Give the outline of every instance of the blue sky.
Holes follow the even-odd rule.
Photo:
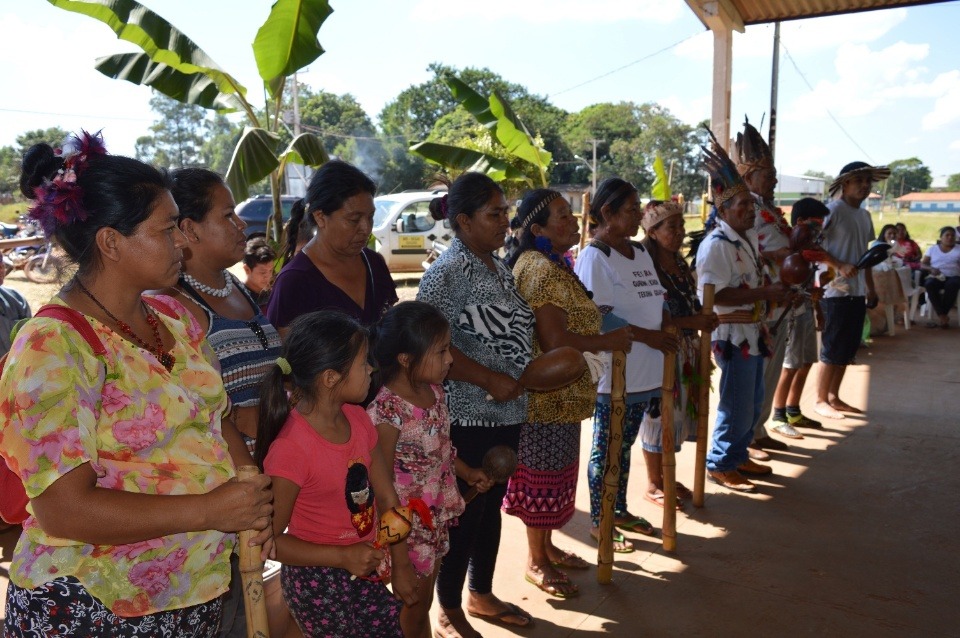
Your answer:
[[[659,102],[689,124],[710,117],[712,39],[682,0],[489,0],[483,3],[436,0],[330,0],[335,11],[319,32],[326,51],[300,79],[315,88],[354,95],[374,120],[384,104],[405,88],[428,79],[427,65],[436,60],[452,66],[488,67],[571,112],[601,101]],[[783,23],[777,145],[778,165],[784,173],[798,174],[810,168],[834,174],[845,164],[858,158],[878,164],[917,155],[937,177],[960,172],[960,44],[955,31],[960,22],[960,2]],[[96,20],[57,9],[43,0],[20,0],[0,7],[0,144],[10,144],[24,130],[59,125],[69,129],[102,129],[112,152],[132,154],[134,141],[153,122],[148,89],[107,79],[92,69],[95,57],[134,49]],[[262,93],[250,45],[271,4],[260,0],[140,0],[184,31],[224,68],[239,78],[254,97]],[[735,36],[732,109],[734,131],[746,113],[754,124],[768,121],[773,26],[761,24]]]

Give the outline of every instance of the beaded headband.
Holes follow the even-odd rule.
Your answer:
[[[515,218],[513,228],[527,229],[533,222],[537,215],[545,209],[554,201],[563,196],[558,191],[549,191],[538,203],[531,208],[531,210],[522,216],[519,215]]]

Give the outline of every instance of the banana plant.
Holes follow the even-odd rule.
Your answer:
[[[504,98],[494,91],[487,99],[457,77],[449,75],[442,79],[450,89],[454,99],[470,113],[481,126],[485,128],[507,157],[518,159],[534,167],[538,172],[541,186],[546,187],[548,183],[547,172],[552,161],[552,154],[540,146]],[[425,141],[411,145],[410,151],[446,168],[459,171],[482,171],[496,181],[516,181],[532,183],[526,173],[502,158],[474,149]]]
[[[260,117],[247,99],[247,89],[232,75],[223,69],[193,41],[162,17],[134,0],[48,0],[53,6],[101,21],[113,30],[117,37],[137,45],[144,52],[117,54],[96,59],[95,68],[108,77],[146,86],[181,102],[223,112],[244,112],[247,122],[236,146],[225,179],[238,203],[249,196],[249,186],[269,176],[273,198],[272,239],[280,243],[282,231],[280,188],[285,167],[290,161],[316,167],[329,160],[320,139],[309,132],[296,136],[285,149],[279,151],[282,101],[287,78],[325,53],[317,39],[319,29],[332,12],[327,0],[276,0],[253,42],[254,58],[268,94],[268,105]]]

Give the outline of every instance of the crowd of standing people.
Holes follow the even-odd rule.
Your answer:
[[[79,266],[45,311],[19,327],[0,381],[1,454],[24,484],[30,505],[12,563],[6,608],[6,636],[246,636],[235,532],[252,529],[263,558],[279,561],[283,605],[270,611],[277,636],[477,637],[471,618],[523,628],[536,622],[527,611],[493,593],[503,513],[517,517],[526,528],[525,580],[550,596],[567,599],[580,593],[569,573],[592,563],[558,544],[555,533],[572,519],[579,476],[581,422],[593,417],[588,468],[590,536],[599,541],[602,478],[612,418],[611,352],[626,352],[625,417],[616,496],[614,552],[635,551],[622,531],[654,535],[654,525],[628,509],[632,447],[639,440],[645,468],[644,499],[660,507],[682,508],[693,493],[677,483],[676,502],[665,502],[660,386],[665,358],[675,358],[679,375],[672,436],[677,447],[694,435],[701,335],[710,339],[719,374],[719,403],[705,467],[711,481],[736,493],[757,490],[750,478],[771,473],[765,459],[803,429],[823,426],[800,412],[799,397],[816,358],[815,307],[825,310],[816,413],[831,419],[860,411],[838,397],[845,368],[854,361],[866,309],[875,296],[870,270],[853,266],[874,236],[870,217],[860,205],[886,170],[857,162],[845,166],[831,188],[832,202],[804,201],[795,208],[802,220],[819,220],[821,264],[833,277],[815,294],[780,282],[781,267],[792,252],[791,225],[772,201],[776,175],[769,147],[747,122],[733,161],[716,141],[705,153],[715,209],[692,267],[682,255],[685,231],[682,205],[670,200],[642,204],[637,187],[618,177],[600,183],[587,212],[592,240],[572,258],[582,230],[561,193],[540,188],[525,195],[512,219],[503,189],[485,174],[465,172],[429,205],[434,218],[447,221],[455,238],[422,277],[416,301],[401,302],[383,257],[368,247],[376,186],[360,169],[338,160],[319,168],[289,221],[282,269],[273,276],[274,251],[264,239],[248,242],[231,193],[217,173],[197,167],[168,172],[107,152],[100,136],[83,133],[62,150],[41,143],[24,154],[21,190],[36,203],[31,213]],[[945,228],[937,247],[920,260],[904,228],[890,235],[904,261],[929,271],[928,293],[941,322],[956,300],[960,271],[955,230]],[[378,541],[380,525],[416,503],[421,512],[405,538],[385,546]],[[559,352],[579,364],[562,382],[542,380],[536,366]],[[505,447],[516,453],[516,470],[502,483],[483,469],[490,454]],[[236,481],[237,467],[255,465],[264,473],[253,479]],[[701,309],[706,284],[715,287],[715,313]],[[517,245],[506,260],[498,256],[511,229]],[[1,300],[29,317],[25,302],[5,295]],[[240,261],[248,278],[242,283],[227,270]],[[429,612],[435,591],[440,608],[432,627]]]

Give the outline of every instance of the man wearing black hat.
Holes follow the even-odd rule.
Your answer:
[[[836,277],[825,287],[821,306],[824,318],[820,358],[821,368],[815,410],[821,416],[836,419],[844,418],[844,412],[857,414],[863,412],[840,399],[839,390],[847,365],[854,363],[856,352],[860,344],[867,305],[875,305],[877,300],[870,268],[860,271],[854,265],[876,235],[870,214],[860,206],[868,197],[874,182],[887,178],[891,172],[885,167],[874,167],[862,162],[854,162],[845,166],[830,187],[830,195],[837,197],[827,205],[830,213],[824,223],[821,246],[831,256],[828,262],[836,271]]]

